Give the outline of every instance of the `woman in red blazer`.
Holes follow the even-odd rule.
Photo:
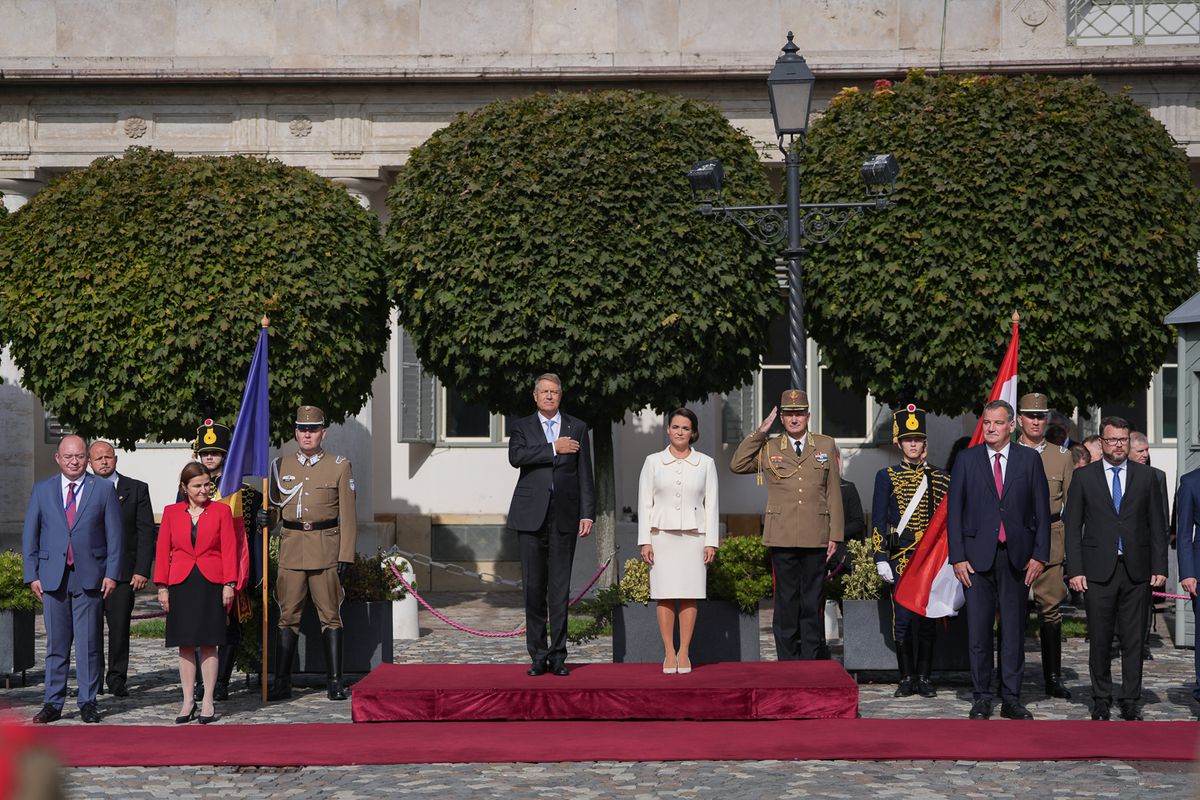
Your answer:
[[[176,724],[187,723],[199,714],[199,723],[206,724],[215,721],[214,692],[217,669],[217,647],[226,643],[226,621],[238,578],[237,547],[231,510],[227,504],[210,502],[211,473],[203,464],[193,462],[185,466],[180,477],[180,489],[186,500],[165,507],[159,529],[154,575],[160,604],[167,613],[165,646],[179,648],[179,670],[184,700]],[[198,708],[194,699],[196,672],[195,650],[199,647],[204,690],[202,705]]]

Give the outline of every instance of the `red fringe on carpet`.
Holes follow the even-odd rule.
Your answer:
[[[274,766],[309,766],[422,763],[725,760],[919,760],[1036,761],[1109,760],[1190,761],[1197,757],[1200,729],[1195,722],[1010,721],[833,719],[827,720],[715,721],[550,721],[330,724],[172,726],[74,725],[48,726],[37,733],[70,767],[221,765]]]

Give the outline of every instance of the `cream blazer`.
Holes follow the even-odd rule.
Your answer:
[[[705,546],[717,547],[719,542],[718,479],[714,459],[693,449],[687,460],[674,458],[669,447],[646,458],[641,472],[639,486],[638,545],[651,544],[652,530],[678,530],[703,532],[705,536]]]

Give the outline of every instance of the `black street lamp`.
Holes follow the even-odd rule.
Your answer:
[[[861,165],[861,173],[871,200],[860,202],[828,203],[800,203],[800,158],[807,132],[815,77],[793,42],[793,33],[789,31],[786,43],[767,80],[774,126],[785,161],[785,205],[725,206],[719,202],[725,174],[720,161],[715,159],[698,162],[689,172],[689,182],[700,213],[735,222],[755,240],[766,245],[776,245],[787,239],[782,255],[788,261],[790,378],[793,388],[807,389],[806,348],[801,261],[806,252],[805,245],[828,242],[852,219],[869,210],[885,210],[894,204],[891,198],[899,171],[896,161],[890,154],[874,155]]]

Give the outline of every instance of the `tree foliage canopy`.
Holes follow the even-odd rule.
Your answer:
[[[251,157],[182,157],[135,147],[120,158],[103,158],[54,182],[0,227],[0,259],[8,279],[0,286],[0,313],[14,360],[23,369],[23,384],[41,398],[47,409],[85,436],[108,436],[130,447],[139,439],[191,439],[203,413],[231,421],[239,407],[261,316],[271,317],[270,394],[274,440],[291,438],[296,404],[315,403],[335,422],[363,408],[389,336],[377,218],[337,185],[306,170]]]
[[[412,152],[387,201],[392,216],[384,243],[392,258],[391,290],[403,325],[412,332],[421,361],[468,400],[505,412],[528,412],[531,377],[548,370],[561,374],[567,386],[567,405],[596,423],[621,420],[625,412],[649,405],[662,409],[742,385],[766,348],[768,321],[781,310],[770,255],[733,226],[717,224],[695,213],[685,172],[699,158],[721,157],[727,170],[726,197],[729,202],[768,202],[771,190],[749,138],[733,129],[715,107],[683,98],[633,91],[541,94],[496,102],[458,118]]]
[[[1009,336],[1011,312],[1021,313],[1021,386],[1044,391],[1061,409],[1113,400],[1146,386],[1173,338],[1162,317],[1200,288],[1195,261],[1200,241],[1200,208],[1185,157],[1162,126],[1126,95],[1108,96],[1093,79],[1067,80],[1046,77],[928,76],[914,72],[902,83],[877,82],[875,92],[843,91],[813,126],[804,159],[806,191],[820,200],[842,199],[860,191],[844,168],[873,152],[893,151],[902,168],[895,209],[863,219],[833,242],[815,247],[805,266],[809,327],[837,381],[893,404],[915,401],[936,412],[956,413],[979,407],[989,387]]]

